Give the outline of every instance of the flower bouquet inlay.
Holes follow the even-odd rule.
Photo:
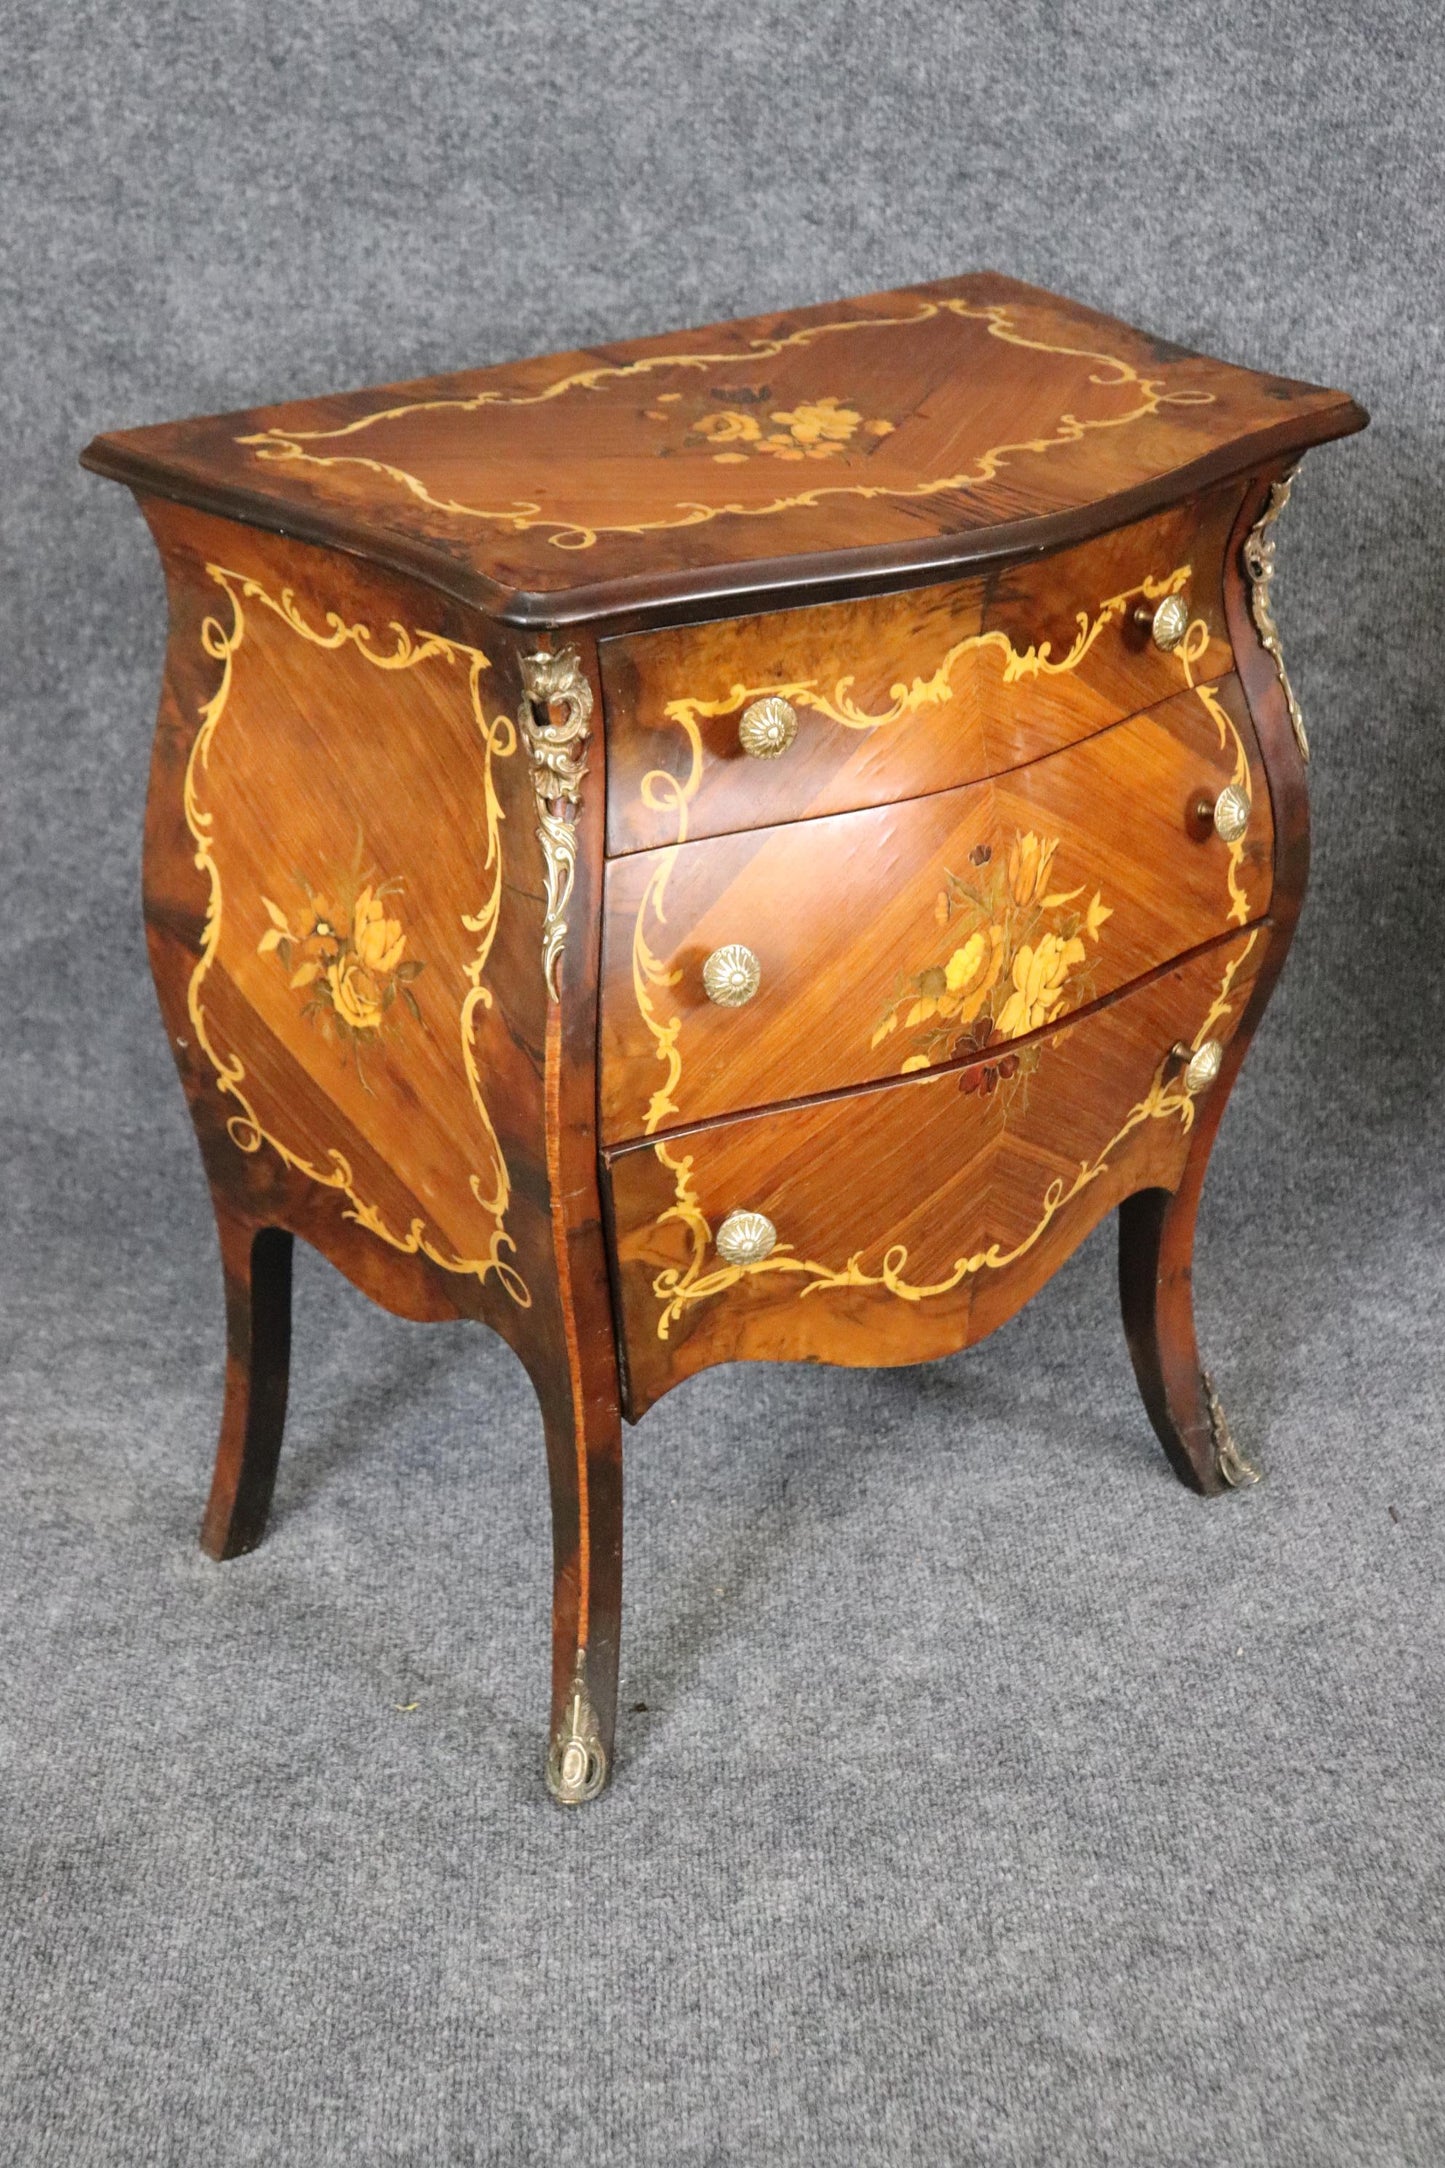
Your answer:
[[[407,955],[407,936],[393,908],[405,885],[400,879],[381,880],[374,869],[361,875],[359,853],[355,870],[324,893],[302,879],[307,905],[290,913],[266,895],[259,898],[271,923],[258,942],[259,953],[275,955],[293,990],[303,996],[302,1013],[354,1060],[358,1075],[365,1086],[364,1054],[385,1035],[400,1002],[419,1024],[422,1016],[410,983],[425,969],[422,962]]]
[[[865,418],[862,412],[833,395],[781,406],[768,387],[717,387],[705,398],[669,391],[658,395],[657,404],[645,410],[645,420],[658,423],[689,422],[682,449],[706,448],[718,464],[738,464],[757,454],[790,462],[833,459],[852,449],[866,452],[895,430],[894,421],[881,417]],[[667,443],[659,448],[665,457],[675,447]]]
[[[1024,1038],[1091,997],[1091,952],[1113,910],[1096,890],[1087,905],[1079,905],[1087,884],[1063,890],[1050,886],[1060,839],[1020,833],[1004,854],[981,842],[970,854],[967,876],[945,870],[945,885],[935,900],[935,922],[952,933],[955,944],[945,958],[902,980],[870,1039],[875,1049],[896,1032],[909,1049],[899,1067],[905,1075]],[[1031,1068],[1031,1051],[1006,1053],[966,1072],[964,1088],[990,1093]]]

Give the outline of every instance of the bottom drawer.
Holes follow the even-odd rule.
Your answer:
[[[1197,1106],[1171,1048],[1231,1040],[1266,948],[1266,925],[1213,946],[1075,1020],[982,1062],[711,1124],[614,1152],[606,1163],[619,1275],[629,1414],[635,1419],[675,1382],[712,1364],[745,1358],[882,1365],[928,1359],[978,1340],[1014,1314],[1112,1207],[1134,1190],[1178,1183]],[[737,1210],[765,1216],[777,1235],[770,1253],[731,1263],[717,1246],[724,1221]]]

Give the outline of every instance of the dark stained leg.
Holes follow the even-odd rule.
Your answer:
[[[215,1202],[225,1282],[227,1345],[224,1408],[212,1484],[201,1533],[202,1549],[219,1561],[253,1550],[264,1534],[282,1441],[287,1397],[291,1327],[292,1234],[279,1228],[254,1225],[217,1198]]]
[[[622,1573],[622,1470],[620,1418],[616,1411],[592,1407],[582,1426],[566,1414],[547,1414],[546,1423],[554,1547],[553,1648],[550,1744],[546,1772],[549,1790],[561,1805],[579,1805],[596,1796],[605,1786],[611,1767],[616,1716]]]
[[[1156,1188],[1130,1196],[1119,1209],[1120,1289],[1126,1337],[1141,1395],[1156,1433],[1175,1472],[1186,1485],[1205,1496],[1257,1480],[1257,1473],[1235,1446],[1211,1382],[1199,1359],[1193,1315],[1192,1260],[1200,1181],[1187,1175],[1177,1194]]]

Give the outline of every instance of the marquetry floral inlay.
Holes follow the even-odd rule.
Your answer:
[[[1030,832],[1017,834],[1005,853],[981,842],[970,854],[968,876],[947,871],[933,910],[937,926],[949,930],[955,942],[949,955],[902,980],[871,1038],[875,1049],[896,1033],[910,1047],[899,1069],[904,1075],[948,1060],[980,1055],[992,1047],[1027,1036],[1092,997],[1091,951],[1113,911],[1097,890],[1083,906],[1084,887],[1056,888],[1051,885],[1059,840]],[[968,1087],[987,1093],[1029,1071],[1038,1057],[1034,1048],[967,1070]]]
[[[674,1178],[675,1200],[657,1219],[658,1228],[676,1223],[685,1229],[692,1254],[685,1266],[668,1266],[653,1277],[653,1292],[661,1307],[656,1329],[662,1341],[690,1305],[711,1299],[746,1279],[779,1274],[796,1277],[799,1297],[848,1289],[879,1289],[902,1301],[915,1304],[943,1297],[980,1273],[1006,1270],[1032,1251],[1058,1217],[1107,1172],[1117,1152],[1137,1130],[1153,1122],[1176,1123],[1186,1135],[1192,1128],[1197,1110],[1178,1061],[1167,1053],[1159,1061],[1147,1092],[1129,1108],[1112,1136],[1092,1158],[1081,1161],[1071,1175],[1057,1175],[1045,1189],[1034,1224],[1013,1244],[996,1239],[956,1258],[938,1280],[922,1283],[908,1279],[909,1251],[902,1243],[891,1244],[870,1264],[861,1248],[840,1265],[798,1256],[787,1240],[778,1241],[765,1257],[734,1264],[718,1257],[712,1227],[694,1183],[695,1160],[679,1141],[654,1140],[656,1159]],[[1195,1051],[1213,1037],[1222,1037],[1240,999],[1234,985],[1261,936],[1257,927],[1229,960],[1212,1003],[1187,1047]],[[1000,1105],[990,1116],[1006,1123],[1013,1117]]]
[[[769,387],[715,388],[708,406],[677,392],[661,394],[656,405],[645,410],[647,421],[665,424],[691,420],[680,449],[709,448],[716,464],[738,464],[758,454],[785,461],[828,460],[853,449],[870,450],[871,442],[894,433],[895,423],[883,417],[868,418],[833,394],[787,408],[772,407]],[[680,447],[671,442],[658,447],[664,457]]]
[[[639,786],[643,806],[675,820],[675,842],[660,852],[639,906],[633,937],[633,981],[638,1008],[665,1073],[646,1107],[642,1127],[675,1185],[675,1199],[656,1224],[684,1224],[694,1247],[690,1265],[661,1271],[652,1284],[661,1309],[656,1331],[663,1340],[688,1305],[714,1296],[756,1272],[804,1275],[799,1294],[844,1287],[878,1287],[910,1303],[945,1294],[978,1271],[1003,1269],[1031,1250],[1060,1211],[1102,1175],[1117,1148],[1144,1122],[1165,1118],[1191,1128],[1195,1105],[1167,1061],[1098,1158],[1048,1188],[1036,1227],[1010,1250],[997,1243],[957,1262],[943,1281],[921,1287],[906,1280],[907,1250],[895,1245],[873,1272],[855,1254],[843,1268],[800,1259],[781,1241],[767,1259],[743,1267],[712,1262],[712,1232],[692,1183],[694,1160],[655,1134],[680,1109],[682,1006],[675,1001],[682,967],[657,953],[652,936],[666,925],[667,878],[688,835],[688,811],[703,773],[702,719],[737,712],[752,699],[780,696],[849,731],[874,731],[952,698],[954,672],[966,656],[998,655],[1004,684],[1072,673],[1133,604],[1187,591],[1193,568],[1185,563],[1078,614],[1078,633],[1067,652],[1055,658],[1047,642],[1019,651],[1000,628],[969,634],[949,648],[933,674],[893,686],[887,708],[867,711],[853,701],[851,675],[826,688],[816,681],[734,685],[716,699],[676,698],[664,711],[687,741],[686,769],[650,769]],[[1099,891],[1053,886],[1059,839],[1021,832],[1001,858],[987,844],[974,847],[968,875],[946,874],[934,916],[951,934],[947,953],[903,983],[874,1031],[874,1049],[897,1031],[908,1041],[904,1073],[959,1060],[961,1090],[990,1097],[1038,1064],[1049,1041],[1012,1045],[1091,999],[1091,959],[1112,911]],[[1196,616],[1172,656],[1233,760],[1231,782],[1248,791],[1251,769],[1243,740],[1216,687],[1195,680],[1212,642],[1208,621]],[[1225,879],[1231,923],[1247,924],[1252,902],[1243,880],[1246,833],[1228,846]],[[1231,1013],[1233,980],[1258,940],[1258,929],[1226,969],[1219,993],[1192,1043],[1201,1045]]]
[[[485,975],[499,923],[504,885],[500,805],[493,762],[514,756],[519,738],[510,717],[487,718],[480,689],[489,661],[480,649],[393,622],[382,637],[330,610],[319,625],[307,616],[288,587],[275,594],[246,574],[208,563],[206,573],[230,602],[230,621],[207,615],[199,632],[203,650],[220,668],[219,682],[203,709],[187,761],[183,794],[184,816],[209,893],[200,948],[188,985],[187,1010],[195,1040],[215,1074],[216,1089],[235,1106],[225,1126],[235,1147],[249,1155],[269,1147],[289,1169],[345,1197],[347,1217],[399,1253],[425,1256],[446,1272],[497,1280],[518,1307],[530,1307],[531,1292],[512,1259],[516,1246],[505,1225],[511,1197],[509,1168],[487,1105],[476,1043],[477,1019],[494,1001]],[[477,872],[482,899],[460,921],[477,943],[454,1027],[482,1150],[466,1184],[491,1225],[486,1247],[461,1256],[422,1216],[397,1227],[361,1188],[349,1154],[333,1143],[319,1159],[268,1124],[243,1058],[217,1038],[207,1003],[207,983],[234,906],[225,902],[216,809],[209,801],[208,777],[215,741],[231,706],[237,665],[247,641],[249,611],[274,617],[307,645],[333,654],[351,649],[378,673],[409,672],[423,667],[460,674],[483,750],[481,798],[486,837]],[[256,946],[285,970],[304,1006],[358,1058],[381,1038],[398,1001],[419,1016],[410,988],[421,962],[411,957],[399,905],[400,883],[365,871],[365,845],[359,838],[353,870],[322,895],[296,876],[306,905],[260,898],[268,924]]]
[[[1217,395],[1188,384],[1175,389],[1119,355],[1030,334],[1053,325],[1046,312],[954,297],[918,298],[905,316],[857,316],[797,328],[714,352],[667,351],[620,362],[596,362],[531,388],[489,381],[471,394],[457,392],[383,407],[327,428],[297,430],[280,424],[236,439],[259,460],[317,468],[357,467],[448,518],[494,524],[518,534],[542,529],[551,548],[591,550],[603,535],[639,535],[701,525],[723,517],[761,519],[816,506],[835,495],[917,501],[987,488],[1003,470],[1076,446],[1096,432],[1132,428],[1169,408],[1213,405]],[[753,502],[727,496],[719,503],[700,502],[695,479],[679,499],[650,516],[621,521],[611,500],[517,497],[482,504],[444,494],[438,473],[429,479],[381,453],[397,447],[389,430],[418,414],[442,411],[467,414],[590,398],[621,381],[706,377],[713,370],[735,371],[830,341],[860,342],[880,332],[945,320],[976,325],[981,336],[1076,365],[1060,385],[1061,409],[1042,427],[943,462],[946,472],[878,477],[834,468],[835,479],[795,477],[797,485]],[[731,413],[736,434],[718,443],[713,457],[735,462],[769,446],[778,460],[833,460],[839,447],[858,449],[870,430],[885,436],[892,425],[865,419],[832,394],[766,412],[765,425],[736,390],[728,389],[720,413]],[[670,416],[687,395],[663,392],[637,414]],[[476,472],[489,475],[492,463],[481,457]],[[759,386],[756,399],[769,402],[774,394]]]
[[[322,893],[303,880],[306,904],[289,912],[265,894],[259,899],[270,921],[258,944],[259,953],[275,955],[293,991],[303,996],[302,1014],[313,1020],[324,1037],[337,1039],[365,1084],[363,1055],[395,1022],[398,1002],[420,1023],[421,1013],[410,985],[424,970],[423,961],[407,955],[407,937],[400,918],[392,915],[405,888],[401,879],[381,880],[374,869],[362,875],[360,844],[354,867]]]

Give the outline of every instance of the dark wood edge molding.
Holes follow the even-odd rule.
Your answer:
[[[852,598],[892,587],[902,588],[1052,552],[1137,520],[1205,487],[1296,457],[1311,446],[1363,430],[1370,417],[1355,401],[1343,398],[1338,406],[1291,418],[1270,429],[1254,432],[1134,489],[1064,512],[904,543],[623,578],[545,592],[510,589],[469,568],[444,551],[321,510],[283,505],[267,494],[198,478],[177,467],[121,450],[111,438],[98,435],[79,456],[84,468],[137,490],[300,540],[348,551],[388,570],[416,578],[510,626],[530,630],[591,624],[599,637],[676,622]]]

